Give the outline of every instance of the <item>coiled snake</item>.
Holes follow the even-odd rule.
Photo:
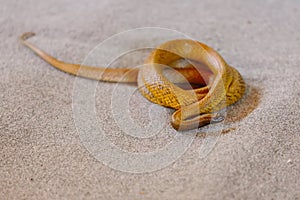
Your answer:
[[[172,108],[176,110],[172,115],[171,124],[177,130],[185,130],[197,128],[208,124],[223,121],[223,116],[217,113],[224,108],[238,101],[243,95],[245,91],[245,84],[243,79],[237,70],[227,64],[221,56],[211,48],[204,44],[197,41],[186,39],[171,40],[155,48],[143,66],[139,68],[102,68],[66,63],[51,56],[26,40],[30,37],[36,34],[29,32],[20,36],[20,41],[47,62],[58,69],[71,74],[101,81],[116,82],[133,82],[137,83],[140,93],[146,98],[152,102],[163,106]],[[201,85],[200,87],[187,89],[180,87],[180,83],[187,83]],[[171,68],[176,70],[169,70]],[[182,76],[178,75],[179,72]]]

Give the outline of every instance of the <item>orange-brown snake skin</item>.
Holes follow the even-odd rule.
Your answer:
[[[187,130],[197,128],[212,123],[222,121],[218,111],[238,101],[243,95],[245,91],[245,84],[243,78],[237,70],[227,64],[221,56],[211,48],[204,44],[197,41],[186,39],[180,39],[168,41],[155,48],[146,60],[144,65],[140,68],[131,69],[127,68],[105,68],[66,63],[51,56],[26,40],[35,33],[23,33],[20,37],[21,42],[33,51],[40,57],[50,64],[58,69],[71,74],[101,81],[116,82],[136,82],[141,94],[150,101],[157,104],[175,109],[171,119],[172,126],[177,130]],[[179,86],[182,83],[190,83],[199,87],[187,89]],[[99,72],[103,74],[99,78]],[[182,75],[178,77],[178,72]]]

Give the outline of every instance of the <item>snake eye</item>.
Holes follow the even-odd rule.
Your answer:
[[[211,121],[211,123],[217,123],[222,122],[225,118],[223,115],[219,114],[217,114],[217,116],[212,118]]]

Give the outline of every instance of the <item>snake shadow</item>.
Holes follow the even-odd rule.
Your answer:
[[[231,106],[228,107],[226,111],[227,112],[226,116],[225,123],[226,124],[237,122],[238,122],[245,118],[257,108],[261,101],[262,93],[262,92],[261,88],[260,88],[246,84],[246,90],[244,96],[236,103]]]
[[[258,87],[249,85],[250,84],[246,84],[246,90],[244,96],[236,103],[226,108],[226,115],[225,119],[222,123],[224,124],[218,127],[221,128],[221,132],[222,134],[226,134],[230,132],[235,130],[239,125],[238,122],[242,121],[244,119],[250,114],[257,108],[261,101],[262,93],[262,89]],[[202,127],[205,129],[199,128],[200,132],[196,135],[201,138],[205,136],[201,133],[205,133],[206,127]],[[214,126],[217,124],[211,124]]]
[[[246,90],[244,96],[236,103],[226,108],[226,117],[224,123],[224,129],[222,130],[222,134],[226,134],[236,129],[239,124],[237,123],[244,119],[250,114],[257,108],[261,101],[262,95],[262,89],[258,87],[249,85],[250,84],[246,84]]]

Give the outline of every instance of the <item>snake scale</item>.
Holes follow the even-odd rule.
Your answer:
[[[208,46],[200,42],[188,39],[179,39],[168,41],[155,48],[147,59],[142,67],[136,68],[105,68],[66,63],[51,56],[31,43],[27,41],[28,38],[36,35],[30,31],[20,36],[20,41],[47,62],[58,69],[71,74],[101,81],[114,82],[118,82],[137,83],[140,93],[151,102],[167,107],[175,109],[171,119],[172,126],[177,130],[187,130],[197,128],[208,124],[222,121],[225,118],[217,112],[236,102],[243,96],[245,90],[245,83],[242,77],[238,71],[232,67],[228,65],[222,57],[218,53]],[[199,86],[195,88],[182,88],[179,83],[188,83]]]

